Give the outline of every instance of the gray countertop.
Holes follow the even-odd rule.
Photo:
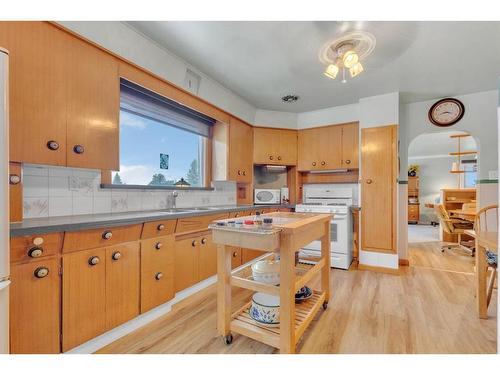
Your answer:
[[[10,226],[10,236],[15,237],[27,235],[48,233],[66,231],[75,231],[99,228],[110,226],[133,224],[141,223],[151,221],[189,217],[222,213],[275,207],[288,208],[294,208],[295,205],[234,205],[230,206],[219,206],[208,209],[198,208],[180,208],[170,213],[169,209],[153,211],[143,211],[105,214],[98,214],[67,216],[27,219],[19,223],[12,223]]]

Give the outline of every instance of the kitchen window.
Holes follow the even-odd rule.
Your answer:
[[[205,175],[207,168],[207,150],[211,126],[215,123],[215,120],[130,82],[122,79],[121,84],[120,123],[120,170],[112,173],[112,185],[173,186],[181,181],[184,187],[187,183],[191,187],[205,187]]]

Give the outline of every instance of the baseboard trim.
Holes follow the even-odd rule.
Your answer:
[[[367,265],[363,264],[359,263],[361,264],[358,264],[358,270],[372,271],[377,272],[397,275],[401,274],[399,268],[397,269],[385,267]]]
[[[405,267],[409,266],[409,260],[407,259],[399,259],[399,266],[407,266]]]

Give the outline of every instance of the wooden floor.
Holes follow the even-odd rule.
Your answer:
[[[401,276],[355,270],[348,271],[332,270],[331,279],[333,294],[328,309],[319,313],[312,325],[306,332],[298,348],[299,353],[497,353],[496,289],[489,310],[490,320],[477,319],[474,291],[473,258],[459,251],[447,251],[442,254],[437,243],[418,243],[410,246],[410,267],[404,267]],[[197,300],[185,303],[167,315],[101,349],[98,353],[277,353],[276,349],[236,334],[232,345],[226,346],[216,332],[216,290],[212,288]],[[235,290],[234,297],[235,307],[248,297],[248,291]]]

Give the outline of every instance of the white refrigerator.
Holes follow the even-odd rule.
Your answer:
[[[9,174],[8,170],[9,166],[9,155],[8,142],[9,138],[8,105],[8,52],[0,47],[0,354],[9,353],[9,286],[10,282],[9,239]]]

